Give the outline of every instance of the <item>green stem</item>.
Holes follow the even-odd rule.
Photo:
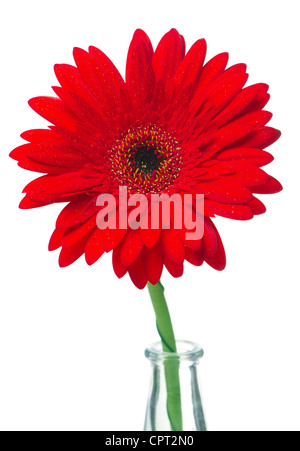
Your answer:
[[[162,347],[164,352],[175,353],[177,352],[175,338],[171,320],[164,294],[164,288],[160,281],[158,284],[154,285],[148,283],[148,288],[156,316],[157,329],[162,341]],[[180,389],[179,368],[179,360],[175,359],[166,359],[164,363],[167,395],[167,407],[170,423],[173,431],[182,431],[182,422],[181,399]]]

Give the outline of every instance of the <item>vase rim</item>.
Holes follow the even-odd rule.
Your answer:
[[[154,362],[161,362],[167,360],[173,360],[197,362],[201,358],[203,357],[204,353],[203,349],[196,343],[191,341],[183,340],[176,340],[177,349],[177,353],[167,352],[162,351],[162,342],[157,342],[153,343],[148,346],[145,351],[145,356],[150,360]]]

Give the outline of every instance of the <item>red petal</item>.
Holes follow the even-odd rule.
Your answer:
[[[267,92],[269,88],[270,87],[266,84],[262,83],[259,83],[252,86],[256,88],[257,92],[255,97],[247,107],[243,113],[247,113],[263,109],[265,105],[266,105],[270,97],[270,96]]]
[[[96,140],[94,134],[88,134],[86,128],[85,131],[77,129],[76,133],[66,129],[58,127],[53,127],[56,133],[60,135],[67,143],[69,146],[71,145],[75,152],[85,157],[90,161],[92,161],[99,165],[103,165],[103,153],[102,151],[104,147],[103,142],[102,136],[98,135]],[[109,145],[109,139],[105,137],[106,141],[106,145]]]
[[[103,230],[102,237],[103,248],[105,252],[109,252],[115,248],[121,241],[127,232],[127,230],[125,229],[110,229],[106,228],[108,229]]]
[[[48,205],[52,203],[52,201],[44,202],[37,202],[30,199],[26,196],[20,201],[19,208],[22,209],[30,209],[37,208]]]
[[[161,229],[140,229],[140,231],[141,237],[146,247],[151,248],[155,245],[159,238],[160,237]]]
[[[258,199],[254,197],[253,199],[248,205],[251,209],[254,215],[258,215],[262,214],[266,212],[266,208],[264,204]]]
[[[163,255],[161,247],[159,243],[154,246],[154,247],[150,249],[144,248],[142,258],[146,275],[149,282],[153,285],[157,284],[160,280],[163,268]]]
[[[63,248],[68,248],[74,245],[90,232],[96,227],[96,218],[97,217],[94,216],[84,223],[67,230],[62,241],[62,244]]]
[[[120,257],[120,253],[122,248],[122,243],[113,250],[113,255],[112,259],[113,267],[115,273],[118,278],[121,278],[127,273],[128,269],[122,265]]]
[[[202,241],[202,239],[188,239],[186,238],[187,234],[194,233],[196,232],[196,226],[193,230],[189,230],[185,227],[184,220],[182,229],[176,229],[176,232],[180,238],[183,243],[185,248],[187,247],[191,250],[195,252],[199,251],[201,247]]]
[[[62,249],[60,253],[59,260],[59,266],[62,267],[66,267],[72,264],[73,263],[83,255],[88,238],[89,237],[84,237],[81,241],[77,242],[76,245],[66,249]]]
[[[51,175],[59,175],[73,170],[75,169],[53,166],[42,163],[40,163],[29,158],[25,158],[21,160],[18,162],[18,166],[24,169],[35,172]]]
[[[226,107],[223,111],[222,111],[212,120],[210,124],[210,128],[219,128],[227,123],[244,110],[251,102],[257,94],[257,89],[255,85],[244,88],[241,92],[240,91],[237,95]]]
[[[272,162],[274,158],[271,154],[265,151],[259,149],[247,148],[235,148],[227,150],[222,151],[215,157],[222,161],[228,161],[239,160],[239,161],[260,167],[268,164]]]
[[[272,117],[272,113],[264,110],[262,111],[256,111],[249,113],[241,115],[240,117],[233,122],[236,125],[242,125],[246,124],[255,126],[256,127],[261,127],[265,125],[270,121]]]
[[[204,235],[202,241],[202,246],[201,248],[204,259],[210,259],[214,257],[217,251],[217,244],[218,246],[217,238],[215,230],[215,228],[212,222],[209,218],[205,218],[205,222]]]
[[[96,47],[90,46],[89,51],[91,58],[92,64],[97,78],[98,84],[104,94],[106,103],[110,105],[110,110],[108,107],[108,111],[112,112],[113,116],[116,113],[115,108],[121,108],[123,113],[126,111],[123,109],[124,105],[122,101],[121,92],[122,90],[126,89],[125,83],[122,77],[117,69],[110,59],[100,50]]]
[[[84,82],[81,76],[79,71],[76,67],[66,64],[61,64],[54,67],[57,78],[60,83],[62,87],[76,95],[78,97],[82,99],[94,109],[98,112],[99,116],[102,117],[103,113],[100,104]]]
[[[32,109],[45,119],[55,125],[61,126],[61,127],[73,130],[78,119],[76,117],[64,104],[61,100],[53,97],[37,97],[31,99],[28,103]]]
[[[212,89],[210,89],[203,94],[203,98],[205,99],[205,104],[201,111],[202,114],[207,111],[211,111],[211,114],[214,116],[222,110],[241,90],[245,84],[248,78],[248,75],[244,73],[240,74],[237,74],[227,78]],[[197,101],[201,102],[200,96]]]
[[[177,30],[173,29],[163,36],[156,49],[153,58],[153,62],[152,62],[155,75],[157,81],[161,79],[165,82],[166,86],[172,82],[177,69],[181,62],[184,56],[184,47],[182,38],[179,34]]]
[[[23,192],[27,193],[28,196],[34,200],[42,202],[49,199],[53,198],[55,199],[60,197],[65,198],[70,194],[74,195],[75,194],[83,193],[98,185],[99,181],[97,179],[89,178],[85,178],[78,173],[70,172],[64,174],[55,176],[46,176],[40,177],[32,181],[24,188]]]
[[[249,134],[253,129],[253,125],[245,124],[235,124],[235,122],[232,122],[218,130],[214,134],[214,140],[213,144],[209,147],[209,151],[204,153],[204,158],[209,158],[212,154],[233,144],[244,139],[246,139]],[[246,148],[251,146],[245,145]]]
[[[200,250],[202,243],[202,239],[198,240],[189,240],[185,238],[184,237],[184,242],[185,246],[194,252],[198,252]],[[193,231],[188,231],[188,233],[191,233],[195,231],[195,230]]]
[[[246,205],[241,205],[237,204],[233,205],[229,204],[225,204],[209,200],[205,200],[205,204],[210,210],[212,212],[217,215],[232,219],[239,220],[248,220],[253,218],[253,214],[250,208]]]
[[[143,266],[143,262],[141,256],[139,256],[135,262],[128,269],[129,274],[132,281],[137,288],[142,289],[146,286],[147,282],[147,277]]]
[[[226,79],[238,74],[246,73],[247,68],[246,64],[242,63],[238,63],[226,69],[222,75],[214,82],[214,85],[218,84]]]
[[[203,263],[204,259],[200,251],[196,252],[186,247],[185,250],[185,259],[190,263],[195,266],[201,266]]]
[[[93,264],[103,255],[104,251],[102,243],[102,230],[96,228],[91,235],[88,240],[85,249],[85,258],[88,265],[92,265]]]
[[[217,239],[217,249],[216,253],[214,257],[210,259],[208,258],[205,259],[206,263],[207,263],[213,268],[220,271],[224,269],[226,265],[226,257],[224,247],[221,239],[219,234],[217,230],[214,225],[215,232]]]
[[[129,48],[127,59],[126,72],[126,82],[130,94],[135,103],[142,106],[149,102],[151,100],[155,83],[155,79],[153,69],[151,63],[152,62],[153,50],[150,40],[146,34],[141,30],[136,30]]]
[[[65,88],[57,87],[52,87],[55,93],[63,102],[68,108],[78,119],[78,121],[83,122],[85,127],[87,127],[92,130],[97,131],[102,129],[105,119],[101,113],[97,110],[96,110],[89,104],[84,100],[76,95],[67,91]]]
[[[251,191],[240,183],[228,180],[223,180],[222,179],[209,183],[202,183],[197,186],[197,189],[207,197],[208,199],[220,202],[229,203],[246,203],[250,201],[253,197]]]
[[[222,53],[217,55],[207,62],[204,66],[197,84],[195,93],[194,98],[195,98],[213,81],[223,73],[226,67],[229,57],[228,53]]]
[[[95,64],[90,54],[87,52],[79,48],[74,48],[73,53],[74,59],[84,82],[96,98],[100,106],[102,112],[106,115],[112,115],[114,110],[114,101],[112,104],[112,99],[110,94],[110,90],[107,84],[107,80],[105,78],[102,82],[95,71]]]
[[[22,148],[27,157],[42,163],[52,166],[57,166],[67,168],[79,168],[83,166],[87,161],[87,159],[74,150],[72,147],[66,144],[56,143],[48,143],[43,142],[41,143],[37,143],[25,144]]]
[[[48,249],[50,250],[48,251],[53,251],[57,249],[62,246],[62,240],[65,233],[65,229],[55,229],[50,239]]]
[[[184,247],[182,242],[178,236],[175,230],[169,229],[171,230],[162,230],[161,241],[162,248],[165,255],[171,260],[175,263],[179,265],[183,262],[185,254]]]
[[[21,160],[21,159],[25,158],[26,155],[24,151],[27,145],[28,144],[24,144],[22,145],[17,147],[11,151],[9,155],[10,157],[11,158],[17,161]]]
[[[90,54],[93,60],[95,69],[102,79],[104,76],[107,83],[107,88],[111,93],[113,97],[118,97],[121,89],[125,87],[125,83],[121,75],[118,70],[112,62],[107,56],[106,54],[99,49],[93,46],[90,46],[89,49]]]
[[[270,176],[266,172],[259,168],[255,166],[245,163],[237,161],[228,162],[224,163],[224,167],[225,167],[235,173],[230,175],[230,179],[235,181],[248,187],[258,186],[268,182]]]
[[[195,42],[186,55],[182,61],[176,72],[174,79],[174,84],[177,90],[181,90],[185,87],[190,84],[191,84],[193,87],[198,80],[204,61],[206,53],[206,40],[202,39]]]
[[[132,265],[137,258],[141,252],[143,248],[143,242],[140,236],[139,230],[134,230],[130,229],[121,244],[121,248],[120,257],[122,265],[128,268],[128,267]]]
[[[253,193],[262,194],[271,194],[280,192],[283,188],[281,184],[274,178],[271,175],[270,178],[268,182],[264,184],[250,188]]]
[[[183,261],[181,264],[176,264],[165,255],[164,258],[164,264],[166,267],[169,273],[175,278],[181,277],[183,274],[184,269],[183,265]]]
[[[90,199],[90,197],[86,195],[83,195],[78,198],[72,201],[62,210],[57,219],[56,223],[56,227],[65,229],[73,226],[77,225],[86,221],[93,215],[97,213],[97,208],[94,199]]]
[[[278,140],[281,135],[280,131],[270,127],[262,127],[254,130],[250,133],[239,143],[241,147],[253,147],[263,149],[269,146]]]
[[[160,80],[156,83],[151,104],[151,110],[157,112],[161,111],[164,108],[165,104],[165,93],[166,95],[164,81]]]
[[[45,129],[32,129],[34,130],[29,130],[22,133],[21,136],[23,139],[32,143],[50,143],[65,144],[61,137],[56,134],[53,130]]]
[[[64,196],[55,196],[50,194],[45,188],[49,183],[53,185],[53,180],[54,176],[45,175],[36,179],[32,181],[23,189],[23,193],[26,193],[29,198],[37,202],[48,203],[52,203],[59,199],[62,200]]]

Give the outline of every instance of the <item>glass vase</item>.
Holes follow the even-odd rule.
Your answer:
[[[204,353],[202,349],[195,343],[187,341],[177,340],[177,353],[163,352],[161,342],[150,345],[145,351],[145,356],[149,359],[151,366],[151,372],[150,385],[144,429],[146,431],[173,431],[177,430],[188,431],[207,431],[198,381],[198,364]],[[172,396],[172,379],[176,381],[176,393],[178,401],[177,411],[180,411],[180,426],[176,428],[172,425],[172,421],[170,409],[170,400]]]

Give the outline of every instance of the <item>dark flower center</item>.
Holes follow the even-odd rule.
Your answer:
[[[179,174],[182,164],[182,151],[176,139],[170,132],[164,131],[154,125],[147,125],[128,129],[115,143],[112,147],[109,153],[109,159],[111,166],[113,180],[123,186],[127,186],[129,191],[135,193],[159,193],[164,191],[172,185]]]
[[[136,153],[134,154],[133,159],[135,163],[137,169],[139,169],[142,173],[152,175],[153,172],[158,169],[163,158],[159,158],[156,152],[155,148],[150,148],[141,145],[137,149]]]

